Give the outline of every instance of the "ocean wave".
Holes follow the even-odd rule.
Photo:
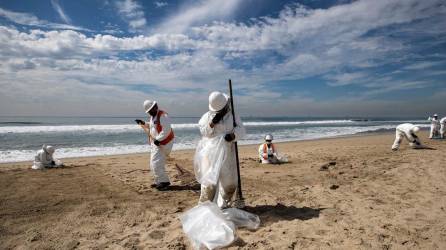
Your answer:
[[[276,142],[296,141],[327,138],[341,136],[355,135],[361,133],[386,131],[395,130],[395,125],[385,124],[387,125],[365,126],[328,127],[317,127],[295,128],[277,130],[273,132]],[[69,147],[64,147],[57,149],[55,157],[60,158],[99,156],[138,153],[149,153],[149,145],[124,145],[121,143],[117,143],[113,146]],[[10,162],[31,161],[38,149],[34,150],[16,150],[0,151],[0,163]],[[174,150],[193,149],[199,139],[199,136],[193,138],[189,137],[177,137],[174,146]],[[242,145],[257,144],[262,142],[264,134],[258,133],[250,133],[239,143]],[[423,128],[429,128],[428,124],[416,124]]]
[[[290,121],[270,122],[257,121],[253,122],[244,122],[242,123],[246,126],[254,126],[252,127],[259,126],[283,126],[304,125],[323,125],[328,124],[326,125],[335,124],[346,124],[354,122],[351,120],[311,120],[309,121]]]
[[[8,126],[0,127],[0,134],[15,133],[41,133],[64,132],[96,132],[117,133],[139,131],[142,129],[137,125],[129,124],[124,124],[122,125],[68,125],[46,126]],[[350,120],[321,120],[319,121],[291,121],[269,122],[260,122],[255,121],[251,122],[244,122],[243,124],[248,127],[277,126],[285,126],[308,125],[319,125],[342,124],[347,124],[353,122]],[[172,124],[173,129],[197,129],[199,124],[193,123],[183,123],[181,124]]]
[[[21,125],[31,125],[44,124],[40,122],[16,122],[12,121],[14,122],[0,122],[0,125],[6,124],[10,125],[8,124]]]

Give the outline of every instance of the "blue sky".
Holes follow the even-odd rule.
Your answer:
[[[164,1],[114,0],[89,0],[71,1],[63,0],[17,1],[0,1],[0,115],[141,115],[143,99],[155,99],[173,115],[196,116],[206,111],[208,94],[214,90],[226,91],[228,77],[234,81],[238,111],[243,115],[274,116],[423,116],[436,112],[446,116],[446,2],[439,0],[364,0],[358,1],[312,0],[290,1],[254,0]]]

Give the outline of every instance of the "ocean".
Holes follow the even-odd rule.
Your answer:
[[[111,155],[150,152],[147,143],[147,137],[139,126],[134,123],[134,119],[139,117],[0,117],[0,163],[26,161],[33,160],[35,153],[45,144],[57,147],[55,158]],[[392,130],[400,123],[409,122],[419,125],[423,128],[430,126],[426,119],[383,119],[376,118],[358,119],[287,117],[264,118],[260,117],[242,117],[247,133],[246,137],[238,143],[243,145],[261,143],[265,134],[273,134],[275,142],[294,141],[352,135],[360,133],[375,132]],[[200,117],[171,117],[176,137],[173,150],[193,149],[200,138],[197,123]]]

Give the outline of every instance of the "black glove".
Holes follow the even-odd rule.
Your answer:
[[[230,133],[232,134],[226,134],[224,138],[226,141],[230,142],[234,140],[235,138],[235,137],[234,133]]]
[[[154,144],[157,146],[160,146],[160,141],[156,140],[154,140]]]
[[[268,154],[268,158],[273,158],[273,154]]]
[[[221,119],[225,116],[228,111],[229,106],[227,104],[222,110],[218,111],[214,117],[213,116],[212,123],[215,124],[216,124],[221,121]]]
[[[144,125],[145,123],[145,122],[139,119],[136,119],[135,122],[140,125]]]
[[[51,161],[51,165],[55,166],[56,165],[55,161]]]
[[[220,122],[224,115],[223,113],[215,113],[217,114],[213,117],[212,122],[214,124],[216,124]]]

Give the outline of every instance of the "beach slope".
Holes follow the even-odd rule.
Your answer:
[[[242,181],[248,210],[259,215],[262,223],[257,231],[238,230],[239,239],[229,249],[446,249],[446,141],[426,139],[427,132],[423,132],[421,139],[436,150],[411,150],[405,141],[399,152],[392,152],[390,148],[394,138],[394,133],[276,144],[277,149],[289,156],[290,163],[277,166],[265,166],[257,162],[257,145],[241,147]],[[90,158],[67,159],[65,168],[40,171],[29,170],[31,163],[0,164],[0,249],[71,249],[78,248],[101,249],[105,248],[118,249],[192,249],[182,230],[179,215],[197,204],[199,191],[193,177],[193,151],[175,151],[168,163],[169,174],[173,182],[172,191],[160,192],[150,188],[152,178],[148,166],[148,154],[143,154]],[[176,165],[187,172],[179,171]]]

